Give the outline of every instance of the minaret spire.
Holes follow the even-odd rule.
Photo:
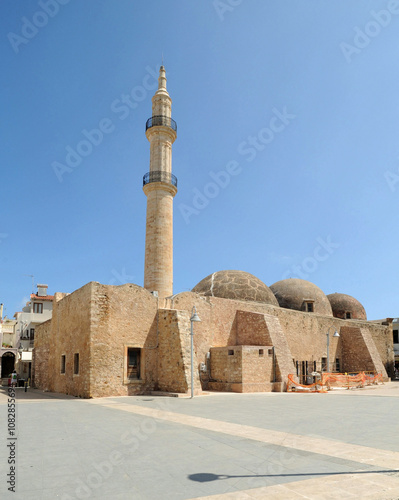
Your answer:
[[[150,145],[150,169],[143,179],[143,190],[147,197],[146,236],[144,281],[144,287],[151,291],[157,291],[161,298],[173,295],[173,198],[177,192],[177,179],[172,174],[172,145],[177,135],[177,128],[176,123],[171,117],[171,109],[172,101],[166,89],[166,80],[165,69],[163,65],[159,69],[158,88],[152,99],[152,117],[147,120],[146,127],[146,135]]]
[[[161,91],[166,91],[167,94],[166,85],[166,74],[164,66],[162,65],[160,68],[159,72],[158,85],[158,92]]]

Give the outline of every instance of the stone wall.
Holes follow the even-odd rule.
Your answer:
[[[284,373],[280,374],[283,381],[287,374],[295,368],[291,361],[303,361],[315,362],[320,370],[322,358],[327,358],[327,332],[329,332],[329,346],[330,368],[331,370],[335,359],[339,359],[342,367],[343,357],[343,339],[333,337],[334,331],[352,325],[367,329],[374,341],[382,362],[385,367],[389,366],[393,361],[393,352],[392,335],[388,326],[357,320],[346,320],[309,313],[281,308],[261,303],[224,299],[213,297],[205,297],[189,292],[184,292],[175,296],[166,302],[166,307],[190,310],[195,305],[202,322],[195,324],[196,335],[194,336],[195,348],[199,362],[206,362],[206,356],[210,347],[229,346],[239,343],[254,344],[264,343],[268,344],[270,339],[272,346],[280,340],[280,345],[284,345]],[[273,316],[277,318],[275,338],[271,338],[272,328],[267,328],[268,336],[260,318],[239,316],[246,312]],[[291,362],[287,359],[290,352]]]
[[[148,291],[136,285],[108,286],[93,282],[64,297],[55,295],[52,320],[38,327],[35,342],[35,382],[37,387],[82,397],[94,397],[136,394],[158,389],[176,392],[187,392],[190,388],[190,315],[194,304],[202,322],[194,323],[194,388],[197,393],[201,390],[199,378],[199,363],[208,364],[209,348],[243,345],[249,348],[242,354],[241,369],[241,390],[249,390],[255,379],[254,365],[245,362],[255,346],[273,346],[275,354],[274,379],[281,382],[283,388],[289,373],[295,372],[293,361],[316,361],[319,365],[327,350],[326,333],[330,331],[330,360],[340,359],[342,370],[381,370],[393,361],[392,333],[389,326],[361,321],[340,319],[285,309],[261,303],[206,297],[187,291],[166,301],[166,309],[159,309],[159,300]],[[127,351],[129,347],[140,350],[140,379],[129,379],[127,372]],[[74,374],[74,354],[79,354],[79,374]],[[65,373],[61,373],[61,358],[65,355]],[[332,336],[335,328],[342,333],[339,339]],[[358,329],[360,333],[347,333],[347,328]],[[204,385],[209,379],[209,373],[202,376]]]
[[[393,336],[392,321],[388,321],[381,324],[369,324],[368,329],[387,372],[388,376],[393,377],[394,375],[394,359]]]
[[[50,350],[51,326],[51,320],[49,320],[36,326],[35,333],[35,341],[33,353],[32,370],[32,381],[33,387],[39,387],[46,391],[50,389],[49,383],[50,377],[49,379],[48,369]]]
[[[384,380],[388,380],[387,373],[370,332],[367,328],[360,328],[354,326],[341,328],[341,335],[343,346],[343,372],[369,371],[382,373]]]
[[[295,373],[295,366],[293,363],[293,358],[287,340],[286,336],[281,327],[280,322],[278,317],[268,314],[263,314],[244,311],[237,311],[236,323],[237,327],[237,345],[243,344],[252,345],[268,345],[273,346],[275,359],[275,381],[282,382],[281,389],[285,390],[289,374]]]
[[[93,283],[91,312],[90,359],[91,366],[90,375],[90,397],[100,397],[114,395],[128,395],[141,393],[155,388],[157,377],[157,350],[158,346],[157,319],[157,299],[148,291],[136,285],[128,284],[120,286],[110,286]],[[139,380],[128,380],[126,374],[126,356],[128,347],[141,349],[141,375]]]
[[[54,300],[51,324],[51,331],[49,345],[48,373],[41,378],[40,386],[36,377],[38,387],[43,388],[47,386],[49,390],[81,397],[90,397],[90,312],[94,283],[89,283],[81,288],[59,300]],[[79,354],[79,374],[74,374],[74,354]],[[65,373],[61,373],[61,364],[62,356],[65,356]],[[37,336],[34,341],[36,349]]]
[[[157,299],[150,293],[137,285],[107,286],[92,281],[54,304],[53,317],[46,329],[39,328],[35,343],[39,348],[36,357],[36,385],[40,388],[87,398],[141,393],[156,386],[157,316]],[[127,380],[125,366],[127,347],[136,347],[142,350],[142,378],[138,380]],[[79,354],[79,374],[74,374],[74,354]],[[65,373],[61,374],[61,358],[65,354]],[[48,341],[48,353],[46,354],[43,346]]]
[[[158,362],[158,387],[160,391],[165,391],[185,393],[191,390],[191,361],[190,316],[187,311],[167,310],[159,310],[159,339]],[[193,359],[194,389],[194,393],[197,394],[201,391],[201,386],[199,378],[199,371],[197,359],[194,351]]]
[[[273,378],[273,359],[272,348],[267,346],[249,346],[241,345],[239,346],[231,346],[211,348],[210,365],[211,382],[209,382],[209,388],[213,390],[217,390],[239,392],[260,392],[271,391]]]

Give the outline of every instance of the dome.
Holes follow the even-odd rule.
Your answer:
[[[312,283],[308,281],[296,278],[291,278],[279,281],[270,286],[271,291],[273,292],[280,306],[280,307],[307,312],[313,312],[317,314],[328,316],[332,316],[332,309],[329,300],[321,289]]]
[[[202,280],[191,291],[206,296],[210,296],[229,299],[263,302],[271,305],[278,306],[278,302],[269,288],[260,280],[250,273],[234,270],[227,270],[213,273]]]
[[[327,297],[331,305],[334,317],[342,319],[350,319],[367,320],[366,312],[364,308],[360,302],[352,296],[340,293],[335,293],[327,295]]]

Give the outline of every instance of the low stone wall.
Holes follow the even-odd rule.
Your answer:
[[[208,385],[210,390],[241,392],[262,392],[271,391],[274,376],[273,371],[273,359],[272,348],[269,346],[255,346],[241,345],[239,346],[231,346],[211,348],[210,365],[210,373],[211,379]]]

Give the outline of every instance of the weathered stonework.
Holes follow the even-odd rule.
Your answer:
[[[159,376],[158,385],[159,390],[164,391],[185,393],[191,389],[191,342],[189,333],[190,331],[190,317],[188,311],[166,310],[159,310],[159,339],[158,362],[158,372]],[[197,359],[194,353],[193,361],[194,371],[194,392],[197,393],[201,392]]]
[[[307,304],[311,303],[313,307],[313,312],[327,316],[333,316],[330,302],[322,290],[314,284],[306,280],[295,278],[289,278],[275,283],[269,287],[276,297],[280,307],[300,311],[307,311]]]
[[[201,296],[192,292],[184,292],[162,302],[143,288],[136,285],[109,286],[93,282],[54,302],[53,319],[36,328],[34,368],[36,387],[83,397],[95,397],[136,394],[156,390],[186,393],[191,390],[190,351],[190,315],[194,305],[202,322],[194,323],[194,391],[198,394],[203,389],[216,388],[241,392],[264,390],[285,390],[288,374],[295,373],[297,363],[308,362],[311,371],[314,362],[319,368],[326,355],[326,332],[336,329],[341,333],[339,338],[330,337],[330,360],[339,359],[341,370],[346,372],[368,370],[383,373],[385,380],[393,365],[392,335],[390,326],[366,321],[346,320],[281,308],[269,304]],[[221,364],[221,353],[226,353],[230,348],[240,352],[240,374]],[[139,378],[128,378],[128,348],[140,351]],[[253,355],[260,349],[273,349],[273,371],[265,357],[254,360]],[[74,373],[74,355],[79,353],[79,373]],[[200,375],[199,367],[202,362],[208,369]],[[62,356],[65,356],[65,373],[61,373]],[[224,370],[224,375],[218,380],[214,375]]]
[[[244,393],[245,392],[271,392],[274,379],[274,365],[273,348],[269,346],[254,346],[241,345],[237,346],[217,347],[210,349],[210,374],[212,379],[209,383],[209,389],[213,390]]]
[[[278,303],[272,292],[261,280],[249,273],[235,270],[218,271],[210,275],[205,278],[193,288],[192,292],[205,296],[209,296],[237,300],[243,300],[261,302],[273,305],[278,306]]]
[[[149,182],[142,187],[147,198],[146,233],[145,252],[144,286],[147,290],[158,292],[159,297],[163,298],[172,295],[173,291],[173,198],[177,192],[177,188],[172,181],[172,145],[176,138],[176,130],[172,127],[171,116],[171,109],[172,101],[166,89],[165,67],[161,66],[158,82],[158,89],[152,99],[152,123],[146,130],[146,136],[150,144],[150,161]]]
[[[334,317],[343,319],[347,319],[347,315],[351,319],[367,320],[367,317],[365,309],[359,301],[353,297],[346,294],[338,293],[326,295],[331,305]]]
[[[369,371],[381,373],[386,380],[387,376],[387,373],[372,337],[371,333],[368,329],[354,326],[349,326],[341,328],[341,338],[342,336],[344,366],[350,367],[351,368],[345,371]]]

